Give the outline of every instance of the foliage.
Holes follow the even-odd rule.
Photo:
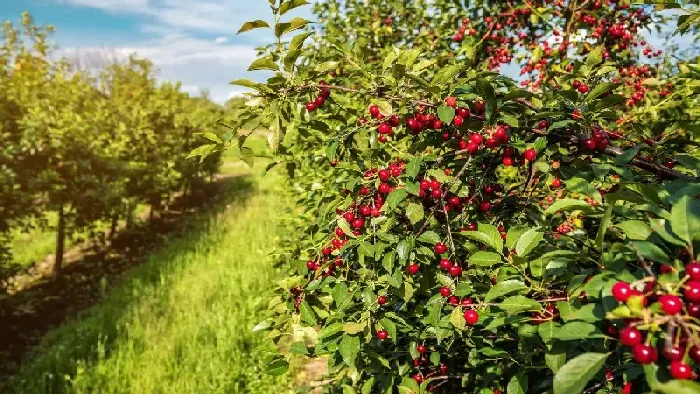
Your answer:
[[[153,65],[148,61],[131,57],[125,62],[108,65],[97,75],[75,68],[65,59],[53,60],[49,38],[54,28],[36,26],[28,14],[24,14],[19,28],[7,21],[4,25],[4,40],[0,46],[0,186],[0,234],[6,235],[12,229],[28,230],[34,223],[47,228],[44,212],[57,212],[59,217],[57,254],[61,255],[63,239],[73,233],[93,229],[100,219],[115,223],[122,218],[130,218],[138,204],[150,204],[156,211],[164,209],[172,194],[196,186],[218,167],[218,156],[213,156],[203,163],[185,160],[189,153],[204,140],[198,133],[210,138],[219,138],[210,131],[224,112],[219,106],[201,98],[191,98],[181,92],[178,84],[156,84]],[[0,243],[0,249],[7,250],[8,241]]]
[[[254,90],[241,117],[272,129],[271,145],[306,210],[307,225],[281,259],[288,271],[263,326],[280,346],[292,335],[294,345],[269,364],[269,373],[280,373],[290,354],[328,357],[328,392],[399,393],[424,392],[527,393],[700,392],[693,369],[700,361],[700,285],[694,275],[700,221],[697,141],[700,68],[696,59],[680,60],[645,42],[641,31],[662,24],[667,17],[626,1],[529,1],[525,2],[332,0],[316,4],[319,26],[286,40],[285,34],[309,24],[306,20],[284,18],[284,11],[306,1],[270,1],[275,22],[250,22],[241,31],[271,28],[278,42],[264,49],[249,69],[275,71],[264,84],[242,79],[231,82]],[[521,68],[520,84],[496,72],[506,62]],[[625,335],[637,329],[632,341]]]

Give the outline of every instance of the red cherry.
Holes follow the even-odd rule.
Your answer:
[[[589,89],[588,85],[584,84],[583,84],[578,87],[578,91],[581,93],[586,93],[590,90]]]
[[[554,178],[556,179],[552,180],[551,186],[554,188],[559,188],[561,185],[561,180],[558,178]]]
[[[316,270],[317,268],[316,263],[313,261],[307,261],[306,265],[309,270]]]
[[[389,171],[384,169],[380,170],[379,169],[378,175],[379,179],[384,182],[388,181],[389,180],[391,175]]]
[[[483,141],[483,137],[481,134],[475,133],[473,134],[471,134],[469,138],[471,142],[476,143],[474,144],[480,145]]]
[[[446,253],[447,249],[447,246],[444,244],[440,242],[434,245],[434,251],[438,254],[440,255]]]
[[[690,358],[696,363],[700,363],[700,346],[694,346],[690,348],[689,353]]]
[[[447,374],[448,370],[448,368],[445,364],[441,364],[440,367],[440,373],[443,375]]]
[[[665,358],[670,361],[681,361],[683,358],[685,354],[685,348],[677,346],[672,347],[672,348],[668,351],[664,345],[662,350]]]
[[[413,375],[413,379],[419,384],[421,384],[424,380],[423,376],[419,373],[417,373]]]
[[[700,318],[700,303],[689,303],[687,304],[686,305],[686,309],[689,315],[696,318]]]
[[[415,263],[411,264],[407,267],[407,269],[409,274],[414,275],[418,273],[420,268],[419,264]]]
[[[453,121],[454,126],[459,127],[463,124],[464,120],[460,115],[456,115]]]
[[[658,358],[658,351],[654,348],[650,346],[643,344],[638,344],[633,347],[632,351],[632,355],[635,360],[636,361],[641,364],[649,364],[655,362]]]
[[[700,281],[700,263],[694,261],[690,263],[688,263],[685,267],[685,273],[694,281]]]
[[[691,367],[687,364],[683,362],[679,361],[673,361],[670,365],[669,370],[671,375],[674,379],[685,380],[690,379],[693,375],[693,371]]]
[[[392,127],[389,123],[383,122],[385,123],[381,123],[378,127],[378,132],[381,134],[387,134],[391,132],[392,131]]]
[[[506,156],[502,158],[502,164],[508,167],[513,165],[514,161],[512,157],[510,156]]]
[[[463,307],[469,306],[473,304],[473,302],[472,298],[468,297],[466,297],[462,299],[460,303]]]
[[[313,112],[317,109],[317,105],[313,102],[310,102],[306,104],[306,107],[307,111],[312,112]]]
[[[455,306],[459,304],[459,299],[455,296],[450,296],[448,300],[449,304],[454,305],[456,305]]]
[[[388,338],[388,332],[385,330],[379,330],[377,333],[377,338],[382,341]]]
[[[346,221],[351,222],[354,220],[355,216],[353,212],[346,212],[343,216]]]
[[[587,149],[591,150],[595,150],[596,146],[596,142],[594,140],[590,139],[586,139],[585,141],[584,139],[584,145]]]
[[[450,260],[446,259],[441,259],[440,263],[440,267],[445,270],[449,270],[452,266],[452,262]]]
[[[451,97],[447,97],[445,100],[446,105],[454,108],[455,107],[456,107],[457,102],[457,98],[455,97],[449,96]]]
[[[417,348],[418,353],[422,354],[426,353],[427,349],[424,344],[418,344],[416,350]]]
[[[610,382],[614,380],[614,376],[612,371],[608,370],[607,370],[605,374],[606,378],[606,381]]]
[[[536,159],[537,155],[536,151],[534,149],[530,148],[525,151],[524,154],[525,159],[529,161],[533,161]]]
[[[623,302],[623,303],[627,301],[631,295],[631,288],[629,284],[625,282],[617,282],[612,288],[612,294],[615,299],[619,302]]]
[[[391,187],[389,184],[385,183],[381,183],[378,188],[379,193],[383,194],[387,194],[391,191]]]
[[[364,227],[364,219],[362,218],[356,218],[352,223],[352,227],[356,229],[360,229],[360,228]]]
[[[480,205],[480,210],[483,212],[487,212],[491,208],[491,204],[488,202],[482,202]]]
[[[369,111],[372,116],[376,118],[380,113],[379,107],[375,105],[371,105],[369,108]]]
[[[672,295],[662,295],[658,300],[664,313],[668,315],[674,315],[679,314],[682,310],[683,304],[680,298],[676,296]],[[700,291],[700,287],[698,290]]]
[[[643,339],[642,335],[640,331],[633,327],[624,327],[620,332],[620,342],[627,346],[634,346],[642,343]]]
[[[464,318],[467,324],[471,326],[477,323],[479,319],[479,315],[478,315],[477,311],[471,309],[464,312]]]
[[[377,298],[377,302],[379,305],[383,305],[387,303],[387,297],[383,295],[381,295]]]
[[[445,286],[444,286],[440,288],[440,293],[442,297],[448,297],[452,294],[450,288]]]
[[[700,301],[700,281],[690,281],[686,283],[684,293],[686,299],[693,302],[697,302]]]
[[[323,106],[324,102],[325,104],[325,99],[323,96],[319,96],[314,100],[314,104],[315,104],[317,108]]]
[[[456,277],[458,277],[462,275],[462,270],[460,266],[456,265],[450,267],[449,272],[450,275]]]

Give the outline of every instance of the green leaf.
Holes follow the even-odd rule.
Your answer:
[[[279,376],[285,374],[289,369],[289,364],[286,359],[281,357],[277,357],[272,360],[266,364],[265,369],[265,373],[274,376]]]
[[[258,90],[261,86],[265,86],[248,79],[237,79],[230,82],[229,83],[229,84],[234,85],[245,87],[252,89]]]
[[[483,243],[493,248],[497,253],[501,254],[503,247],[503,241],[501,237],[500,233],[496,227],[492,225],[488,224],[484,224],[478,223],[477,231],[473,231],[461,232],[460,234],[466,237]]]
[[[508,230],[507,234],[506,243],[506,248],[510,249],[514,248],[518,240],[522,234],[526,232],[529,228],[529,226],[520,225],[516,225]]]
[[[566,362],[566,349],[563,347],[555,346],[550,350],[545,353],[545,362],[548,367],[556,374]]]
[[[602,63],[604,46],[600,45],[591,50],[587,58],[586,63],[587,67],[592,70],[596,65]]]
[[[257,332],[265,330],[273,326],[268,322],[266,321],[262,321],[255,326],[253,327],[252,332]]]
[[[700,202],[690,198],[687,194],[679,199],[673,206],[671,212],[671,219],[670,221],[673,232],[683,240],[691,247],[693,240],[700,239]]]
[[[304,343],[305,342],[296,342],[290,346],[290,351],[292,354],[303,355],[308,355],[309,353],[308,349]]]
[[[485,109],[486,113],[486,119],[489,125],[493,124],[494,117],[497,104],[496,99],[495,93],[492,85],[487,81],[482,79],[478,79],[476,83],[476,88],[479,93],[485,101],[486,107]]]
[[[489,290],[484,299],[487,303],[488,302],[496,298],[513,292],[520,291],[528,289],[528,286],[519,280],[505,280],[498,283]]]
[[[411,178],[415,178],[418,174],[420,171],[421,165],[423,160],[421,156],[416,156],[410,160],[406,166],[406,175]]]
[[[462,309],[461,307],[457,307],[451,312],[450,317],[450,323],[455,327],[460,330],[464,330],[466,326],[466,322],[463,315]]]
[[[286,55],[285,56],[283,62],[287,71],[291,71],[298,58],[302,54],[301,48],[304,42],[307,38],[313,34],[312,32],[307,32],[295,36],[291,41]]]
[[[254,164],[255,154],[252,148],[246,147],[241,147],[240,150],[241,160],[245,162],[250,168],[253,168]]]
[[[307,302],[302,302],[300,308],[300,314],[302,321],[308,324],[314,326],[317,322],[316,317],[313,311]]]
[[[372,101],[374,102],[373,103],[378,106],[378,107],[383,115],[388,116],[393,114],[393,108],[390,102],[386,100],[382,99],[376,99]]]
[[[337,151],[339,146],[339,142],[335,139],[333,139],[328,142],[325,152],[329,160],[332,161],[336,159],[337,157]]]
[[[536,228],[534,228],[529,230],[520,236],[516,245],[516,253],[518,256],[525,257],[542,241],[544,237],[544,233]]]
[[[593,207],[589,204],[584,201],[575,199],[562,199],[558,200],[547,209],[544,211],[545,215],[550,215],[557,212],[561,211],[582,210],[589,210]]]
[[[599,229],[596,238],[596,245],[598,249],[602,251],[603,247],[604,237],[607,230],[610,225],[612,212],[615,203],[611,202],[608,206],[599,226]]]
[[[603,82],[598,84],[595,88],[588,93],[586,97],[586,101],[589,102],[593,100],[606,92],[610,92],[622,84],[620,83],[607,82]]]
[[[310,21],[300,17],[296,17],[288,22],[280,22],[275,25],[275,34],[278,38],[287,33],[304,27]]]
[[[381,210],[383,212],[389,212],[398,206],[402,202],[405,200],[408,195],[408,193],[405,188],[397,188],[390,193],[387,198]]]
[[[352,238],[356,238],[357,237],[353,234],[349,224],[345,218],[341,217],[337,219],[337,223],[338,227],[340,227],[344,234]]]
[[[555,375],[553,380],[554,394],[574,394],[581,393],[585,388],[588,383],[598,372],[604,365],[609,353],[584,353],[567,362]]]
[[[396,328],[396,324],[388,318],[385,317],[381,319],[380,318],[379,322],[383,328],[387,330],[388,333],[390,338],[396,338],[397,333]]]
[[[528,376],[523,372],[521,372],[511,378],[508,384],[506,389],[507,394],[525,394],[528,389]]]
[[[257,59],[252,63],[248,69],[248,71],[265,70],[271,70],[276,71],[280,69],[271,56],[266,56]]]
[[[669,263],[671,262],[667,254],[657,245],[647,241],[632,241],[632,244],[636,250],[641,256],[645,258],[656,262],[665,263]]]
[[[451,123],[454,118],[456,113],[454,108],[450,107],[451,106],[442,105],[437,108],[437,114],[439,119],[443,122],[448,125]]]
[[[696,394],[700,393],[700,386],[697,382],[686,380],[670,380],[670,381],[663,383],[658,384],[653,390],[657,391],[662,394]]]
[[[432,245],[441,241],[441,239],[439,235],[433,231],[427,231],[425,232],[419,236],[417,240],[420,242],[423,242]]]
[[[630,240],[646,240],[652,233],[651,227],[643,221],[639,220],[629,220],[618,224],[614,227],[621,229]]]
[[[268,23],[262,20],[257,20],[253,21],[250,21],[243,24],[243,25],[236,34],[238,34],[255,29],[260,28],[268,28],[270,27]]]
[[[280,9],[279,7],[280,16],[295,8],[305,5],[310,3],[306,0],[289,0],[281,4]]]
[[[625,165],[631,161],[644,146],[646,144],[639,144],[626,150],[620,155],[615,158],[615,164],[619,166]]]
[[[424,210],[423,205],[411,202],[408,206],[406,210],[406,215],[411,223],[415,224],[420,221],[424,218]]]
[[[542,308],[540,304],[536,301],[527,297],[523,296],[511,296],[502,301],[498,306],[500,308],[504,310],[511,315],[516,314],[527,311],[536,311]]]
[[[217,146],[217,144],[206,144],[198,147],[192,150],[186,158],[187,159],[194,157],[200,156],[205,157],[214,150]]]
[[[468,260],[470,265],[473,265],[486,267],[490,267],[501,262],[502,258],[501,255],[492,252],[478,251],[470,256]]]
[[[336,61],[329,61],[321,63],[320,63],[315,66],[314,70],[319,73],[323,73],[327,72],[332,69],[336,68],[338,66],[338,62]]]
[[[585,322],[574,321],[563,325],[555,334],[555,338],[563,341],[574,340],[578,340],[592,338],[600,338],[604,336],[600,330],[595,325]]]
[[[359,353],[361,343],[359,337],[354,335],[344,335],[339,345],[338,349],[345,363],[349,366],[354,367],[356,358]]]
[[[349,323],[345,323],[343,329],[345,333],[352,335],[362,332],[366,327],[366,323],[362,323],[348,322]]]

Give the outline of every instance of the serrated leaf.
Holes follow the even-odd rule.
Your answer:
[[[272,376],[279,376],[285,374],[289,369],[289,364],[285,358],[277,357],[272,360],[266,364],[265,369],[265,373]]]
[[[555,374],[553,382],[554,394],[570,394],[579,393],[583,391],[589,382],[598,372],[604,365],[610,353],[584,353],[570,360]]]
[[[508,230],[506,240],[506,248],[510,249],[514,248],[518,240],[522,234],[529,230],[529,226],[521,225],[516,225]]]
[[[630,220],[614,225],[622,230],[629,239],[634,240],[646,240],[652,233],[651,227],[647,223],[643,221],[637,220]]]
[[[257,59],[249,66],[248,71],[265,70],[271,70],[276,71],[280,69],[271,56],[266,56]]]
[[[494,299],[507,294],[528,289],[528,286],[519,280],[505,280],[498,283],[490,289],[484,298],[485,301],[488,302]]]
[[[255,156],[254,152],[252,148],[246,147],[241,147],[240,150],[241,160],[245,162],[250,168],[254,167]]]
[[[417,240],[420,242],[423,242],[432,245],[441,241],[440,237],[436,232],[432,231],[427,231],[425,232],[419,236]]]
[[[482,79],[478,79],[476,83],[476,88],[479,93],[483,98],[485,102],[486,106],[485,111],[487,121],[489,125],[493,124],[494,117],[497,103],[495,93],[492,85],[487,81]]]
[[[589,102],[595,99],[601,95],[607,92],[611,92],[619,86],[621,85],[621,83],[605,82],[600,83],[593,89],[588,93],[586,97],[586,101]]]
[[[375,106],[376,104],[379,109],[381,114],[385,115],[383,116],[388,116],[393,114],[393,108],[390,102],[386,100],[382,99],[376,99],[372,101]]]
[[[525,394],[528,389],[528,376],[523,371],[512,377],[509,382],[506,389],[506,394]]]
[[[385,203],[382,207],[381,212],[389,212],[398,206],[402,202],[405,200],[409,193],[403,188],[397,188],[390,193],[386,199]]]
[[[293,354],[302,355],[306,355],[310,354],[304,342],[294,342],[290,347],[290,352]]]
[[[422,205],[423,204],[419,204],[411,202],[408,206],[406,210],[406,215],[411,223],[415,224],[420,221],[424,218],[424,209]]]
[[[460,330],[464,330],[466,326],[466,322],[463,315],[462,308],[458,306],[451,312],[450,317],[450,323],[455,327]]]
[[[442,105],[437,108],[437,114],[439,119],[446,124],[450,124],[454,118],[456,113],[454,108],[450,107],[451,106]]]
[[[525,257],[542,241],[544,237],[544,233],[537,228],[533,228],[522,234],[518,240],[516,247],[516,253],[518,256]]]
[[[415,178],[418,174],[420,171],[421,165],[423,160],[421,156],[416,156],[410,160],[406,166],[406,175],[411,178]]]
[[[671,217],[670,221],[673,233],[677,235],[691,247],[693,241],[700,238],[700,202],[691,198],[687,195],[683,195],[673,206],[671,212]]]
[[[601,331],[593,324],[585,322],[575,321],[562,325],[555,335],[555,338],[563,341],[587,339],[592,338],[600,338],[604,337]]]
[[[289,11],[298,7],[309,4],[310,3],[306,0],[289,0],[285,2],[284,2],[280,5],[279,12],[280,15],[283,15]]]
[[[545,215],[550,215],[560,211],[583,210],[590,210],[592,209],[591,205],[582,200],[572,199],[562,199],[558,200],[548,208],[544,211]]]
[[[483,243],[493,248],[497,253],[502,254],[503,245],[503,241],[501,237],[500,233],[495,226],[488,224],[484,224],[478,223],[477,231],[473,231],[461,232],[460,234],[466,237]]]
[[[498,306],[500,308],[506,311],[510,315],[519,313],[527,311],[537,311],[542,308],[540,304],[536,301],[527,297],[523,296],[512,296],[503,300]]]
[[[250,21],[243,24],[243,25],[236,34],[238,34],[255,29],[260,28],[268,28],[270,27],[268,23],[262,20],[257,20],[253,21]]]
[[[480,251],[471,255],[468,260],[470,265],[473,265],[485,267],[490,267],[501,262],[503,258],[499,254],[491,252]]]
[[[230,82],[228,83],[232,85],[247,87],[256,90],[262,85],[249,79],[237,79]]]
[[[615,158],[615,164],[619,166],[624,165],[630,162],[644,146],[644,144],[639,144],[626,150],[620,155]]]
[[[329,160],[332,161],[336,159],[337,157],[337,151],[339,146],[339,142],[335,139],[333,139],[328,142],[325,152]]]
[[[275,36],[279,38],[283,35],[292,31],[302,28],[307,25],[310,21],[300,17],[296,17],[291,20],[287,22],[280,22],[275,25]]]
[[[590,69],[592,69],[599,64],[602,63],[603,58],[603,54],[604,46],[600,45],[591,50],[587,58],[586,62],[586,66]]]
[[[661,263],[670,263],[671,261],[669,257],[665,251],[655,244],[647,241],[632,241],[632,245],[640,255],[646,259]]]
[[[206,157],[211,151],[217,147],[217,144],[206,144],[198,147],[192,150],[186,158],[187,159],[194,157],[201,156],[202,156],[202,158]]]
[[[366,327],[366,323],[361,323],[347,322],[349,323],[345,323],[343,329],[345,333],[353,335],[362,332]]]
[[[361,344],[359,337],[354,335],[344,335],[342,338],[338,348],[338,350],[342,357],[344,361],[348,366],[353,367],[355,363],[356,358],[359,353]]]

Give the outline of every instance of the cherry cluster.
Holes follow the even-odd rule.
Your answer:
[[[331,94],[330,88],[328,86],[327,82],[322,80],[318,83],[319,87],[319,95],[312,100],[308,102],[305,106],[308,112],[313,112],[322,107]]]
[[[629,283],[621,281],[614,284],[612,288],[612,295],[618,302],[623,303],[633,312],[632,317],[624,319],[624,327],[619,330],[619,339],[622,344],[629,347],[633,359],[640,364],[650,364],[659,361],[659,350],[652,342],[658,337],[664,358],[668,361],[669,372],[674,379],[697,379],[697,374],[686,361],[690,359],[700,364],[700,329],[695,323],[700,316],[700,263],[693,260],[684,266],[684,275],[680,276],[681,280],[676,284],[660,284],[656,275],[650,276],[640,281]],[[661,265],[658,273],[662,275],[672,273],[676,269],[669,265]],[[617,333],[617,327],[612,325],[608,332]],[[659,332],[665,334],[662,342]],[[664,325],[667,330],[661,330]]]

